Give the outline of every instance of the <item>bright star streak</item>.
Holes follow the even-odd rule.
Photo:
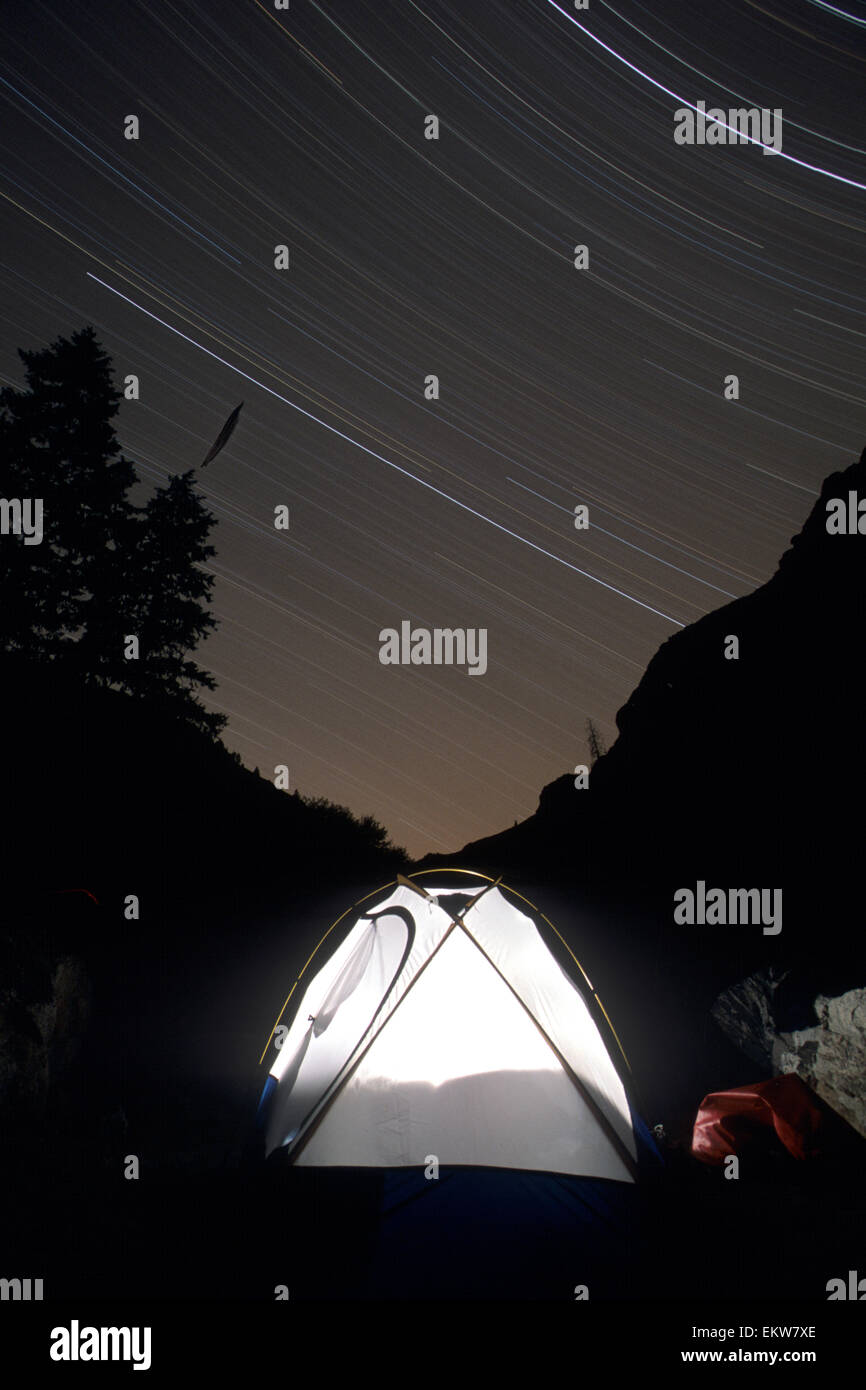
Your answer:
[[[810,0],[810,2],[820,8],[830,12],[854,24],[866,27],[866,19],[860,18],[822,0]]]
[[[686,626],[677,620],[574,565],[506,527],[374,451],[298,405],[182,332],[90,272],[86,272],[87,276],[156,322],[264,391],[355,447],[361,450],[491,526],[593,582],[680,628]]]
[[[632,63],[571,16],[561,9],[555,0],[546,0],[552,7],[612,56],[642,78],[681,104],[700,114],[696,105],[681,97]],[[812,172],[816,172],[839,182],[866,191],[866,185],[815,165],[810,164],[778,149],[776,155]],[[765,148],[761,141],[742,135],[724,122],[714,120],[712,124],[717,124],[746,140]]]

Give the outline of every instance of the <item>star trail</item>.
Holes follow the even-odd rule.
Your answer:
[[[265,0],[23,3],[8,12],[0,61],[3,383],[22,384],[16,347],[35,348],[91,322],[122,377],[137,374],[141,398],[123,402],[115,427],[145,491],[202,461],[242,398],[239,422],[198,482],[214,516],[215,632],[197,654],[219,683],[204,703],[229,715],[224,741],[265,776],[287,763],[292,788],[375,816],[412,853],[454,848],[531,814],[542,785],[586,759],[586,719],[612,743],[617,713],[660,644],[685,625],[767,580],[826,476],[856,459],[864,445],[863,129],[864,17],[848,7],[803,0],[567,4],[566,0],[396,0],[270,3]],[[474,680],[464,665],[382,665],[379,634],[406,621],[423,628],[486,631],[487,669]],[[756,143],[676,144],[675,111],[781,109],[783,145],[771,158]],[[274,529],[275,507],[288,508],[289,529]]]

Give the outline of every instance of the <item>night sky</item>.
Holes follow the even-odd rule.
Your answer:
[[[198,651],[219,687],[205,702],[230,716],[224,741],[264,775],[287,763],[293,788],[376,816],[412,853],[449,850],[531,814],[543,784],[586,759],[586,719],[611,743],[615,716],[661,642],[684,625],[764,582],[810,510],[823,476],[854,461],[864,445],[863,107],[866,7],[793,0],[569,4],[569,0],[324,0],[293,0],[286,11],[262,0],[33,3],[4,6],[1,87],[2,381],[24,384],[16,347],[38,347],[92,322],[121,378],[138,374],[142,398],[124,403],[115,425],[146,489],[201,462],[232,408],[246,402],[231,442],[199,479],[214,514],[217,632]],[[675,110],[702,100],[709,106],[782,108],[783,153],[770,156],[754,145],[684,146],[674,142]],[[414,627],[487,628],[488,671],[472,677],[465,667],[381,665],[379,631],[409,619]],[[277,505],[291,508],[288,532],[273,527]],[[589,505],[589,530],[574,529],[576,505]],[[740,400],[724,399],[727,375],[739,376]],[[123,138],[127,115],[139,116],[140,139]],[[589,246],[589,268],[574,268],[575,245]],[[439,140],[425,139],[426,116],[439,117]],[[289,246],[289,269],[274,268],[278,244]],[[439,400],[424,398],[429,374],[439,377]]]

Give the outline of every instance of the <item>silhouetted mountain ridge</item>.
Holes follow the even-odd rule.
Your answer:
[[[466,846],[454,855],[429,856],[422,863],[456,863],[533,883],[555,883],[610,904],[620,902],[662,924],[671,924],[673,892],[702,878],[708,886],[784,888],[784,924],[779,939],[722,932],[703,942],[709,955],[743,957],[743,941],[758,965],[781,948],[789,961],[811,955],[845,974],[863,955],[850,913],[856,910],[860,839],[855,793],[863,785],[864,761],[861,669],[866,537],[827,533],[827,502],[853,491],[866,497],[866,450],[858,463],[825,479],[820,495],[770,580],[752,593],[726,604],[665,640],[617,717],[619,739],[592,767],[589,790],[576,790],[571,773],[544,787],[535,814],[516,826]],[[739,660],[725,659],[727,637],[739,639]],[[675,953],[684,931],[679,927],[665,947]]]

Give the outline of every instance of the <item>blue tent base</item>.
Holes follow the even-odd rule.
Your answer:
[[[549,1174],[486,1168],[440,1168],[439,1178],[425,1178],[423,1169],[308,1169],[285,1166],[280,1173],[279,1202],[284,1217],[273,1231],[277,1247],[292,1242],[280,1263],[291,1283],[293,1298],[339,1300],[573,1300],[584,1286],[590,1300],[646,1298],[654,1245],[648,1229],[649,1191],[638,1185]]]
[[[367,1272],[365,1296],[370,1298],[447,1299],[542,1299],[573,1300],[585,1286],[590,1299],[646,1295],[642,1282],[633,1280],[637,1263],[643,1264],[643,1193],[633,1185],[545,1174],[491,1169],[466,1168],[442,1170],[438,1179],[427,1179],[416,1170],[387,1170],[384,1175],[380,1219]]]

